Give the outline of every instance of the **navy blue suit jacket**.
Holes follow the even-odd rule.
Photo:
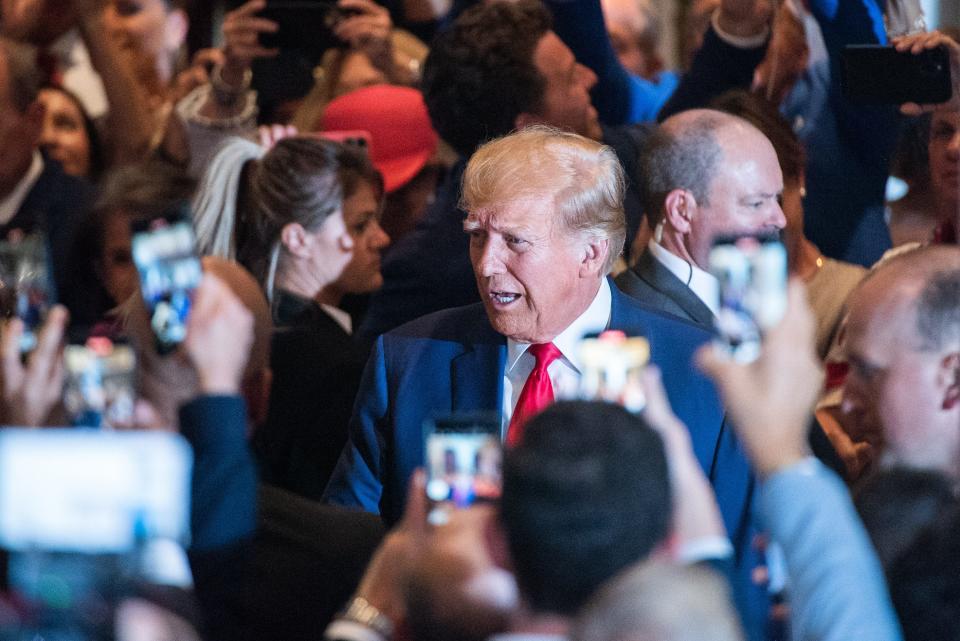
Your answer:
[[[389,524],[398,520],[403,512],[407,483],[414,469],[424,463],[422,424],[428,416],[456,411],[501,411],[507,339],[492,329],[481,303],[434,313],[400,327],[377,339],[365,370],[350,425],[350,438],[326,491],[326,501],[380,513]],[[651,361],[661,369],[664,385],[676,414],[689,427],[696,456],[715,487],[729,535],[735,540],[746,535],[753,482],[749,466],[724,418],[724,412],[713,384],[692,365],[694,351],[710,338],[710,334],[691,323],[652,310],[618,292],[612,285],[611,328],[646,336],[651,344]]]

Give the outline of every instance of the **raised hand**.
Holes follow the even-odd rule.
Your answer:
[[[203,278],[195,293],[193,305],[187,324],[187,332],[184,344],[185,351],[197,371],[201,394],[238,395],[253,340],[253,315],[223,281],[208,272]]]
[[[760,359],[746,365],[736,363],[721,350],[709,345],[698,352],[698,365],[717,383],[738,434],[758,472],[762,475],[768,475],[803,458],[807,452],[807,433],[813,407],[822,385],[823,377],[814,348],[815,321],[807,302],[805,290],[799,279],[792,279],[789,285],[787,311],[781,323],[766,335]]]
[[[223,70],[223,80],[232,86],[242,86],[243,77],[254,59],[277,56],[278,49],[272,49],[261,46],[259,38],[261,33],[275,33],[279,26],[274,22],[256,15],[266,7],[266,0],[251,0],[238,8],[228,13],[224,20],[223,27],[225,60]]]
[[[955,109],[960,109],[960,45],[950,37],[938,31],[932,31],[903,36],[892,41],[897,50],[903,52],[908,51],[916,55],[925,50],[933,49],[942,46],[946,47],[950,59],[952,84],[953,88],[951,100],[945,105],[919,105],[915,103],[907,103],[901,106],[901,111],[907,115],[916,115],[936,109],[945,107]]]
[[[38,338],[37,345],[28,357],[25,367],[21,360],[20,341],[25,327],[20,319],[10,319],[0,332],[0,371],[2,375],[2,411],[0,417],[2,424],[29,427],[41,426],[54,407],[60,401],[64,381],[63,338],[68,319],[68,313],[64,307],[57,305],[51,309]]]
[[[349,14],[338,22],[333,29],[335,35],[353,48],[364,52],[375,66],[391,76],[393,67],[391,34],[393,26],[388,9],[370,0],[339,0],[337,6]]]

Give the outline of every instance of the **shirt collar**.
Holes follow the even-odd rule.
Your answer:
[[[714,276],[695,265],[677,256],[652,239],[647,246],[657,260],[680,280],[717,316],[719,309],[719,283]]]
[[[31,164],[27,172],[6,198],[0,201],[0,225],[6,225],[14,218],[30,191],[37,181],[44,168],[44,161],[39,151],[34,150]]]
[[[612,294],[608,280],[603,278],[597,293],[588,308],[564,330],[551,341],[560,351],[567,362],[579,372],[580,368],[580,359],[578,351],[578,346],[584,335],[602,332],[609,326],[612,302]],[[506,372],[512,371],[530,344],[518,342],[507,338],[507,355]]]
[[[348,335],[352,335],[352,320],[349,314],[343,310],[332,305],[321,303],[320,306]]]

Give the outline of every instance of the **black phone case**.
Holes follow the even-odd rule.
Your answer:
[[[841,84],[844,96],[850,101],[860,104],[899,104],[906,103],[933,104],[945,102],[950,99],[951,93],[950,65],[947,50],[942,47],[925,51],[919,54],[898,51],[891,46],[869,45],[847,45],[842,54],[842,69]]]

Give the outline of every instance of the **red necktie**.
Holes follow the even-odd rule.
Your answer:
[[[522,438],[524,426],[529,419],[554,401],[553,387],[548,374],[547,369],[551,363],[562,355],[559,349],[552,343],[530,345],[527,350],[536,360],[535,366],[525,382],[513,412],[507,433],[506,446],[511,447],[517,445]]]

